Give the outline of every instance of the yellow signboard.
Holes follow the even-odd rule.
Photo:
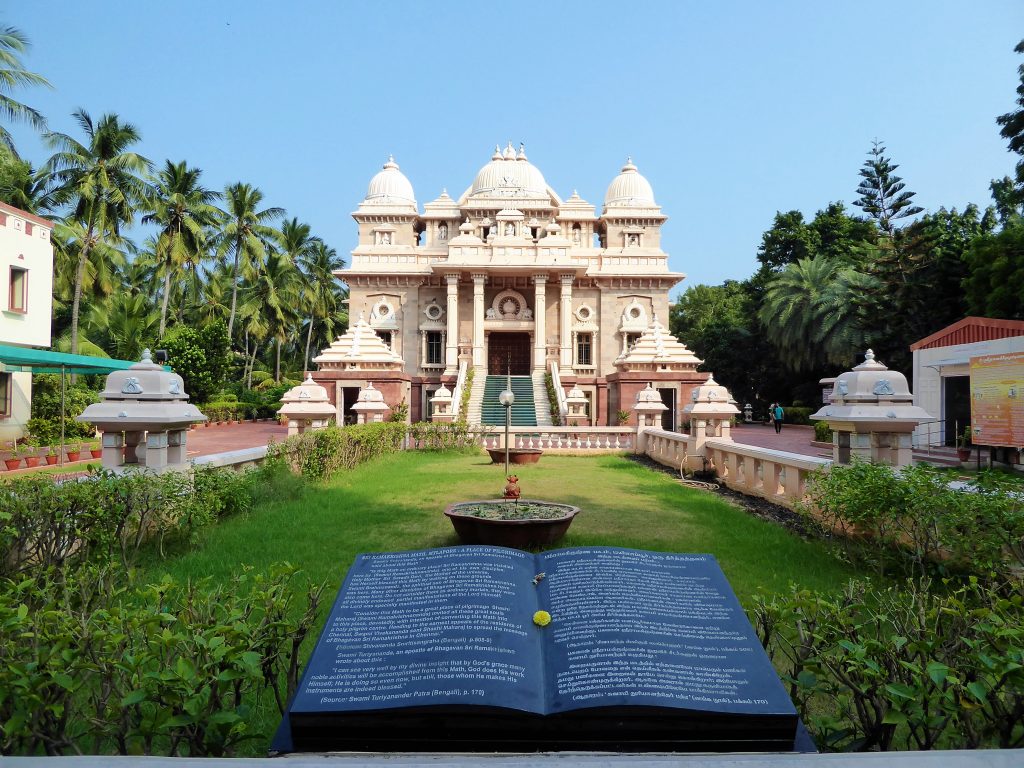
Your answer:
[[[1024,352],[971,357],[970,361],[971,420],[972,438],[974,444],[1018,448],[1024,446]]]

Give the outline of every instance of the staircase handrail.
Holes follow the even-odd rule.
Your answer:
[[[566,397],[560,381],[559,371],[557,362],[551,360],[550,365],[550,371],[552,379],[553,388],[556,394],[560,424],[566,424],[568,411]]]
[[[453,420],[459,419],[462,403],[462,395],[465,388],[466,379],[468,374],[469,361],[465,359],[460,361],[458,375],[452,397],[452,408]]]

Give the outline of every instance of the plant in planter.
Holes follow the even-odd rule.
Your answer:
[[[616,415],[618,426],[628,426],[630,417],[630,412],[626,410],[619,410]]]
[[[21,465],[21,458],[18,452],[18,448],[16,442],[11,442],[6,447],[7,451],[11,454],[3,460],[8,470],[15,470]]]
[[[97,459],[102,458],[102,449],[101,445],[99,441],[93,441],[95,442],[90,442],[89,447],[90,453],[92,458]]]
[[[973,445],[972,440],[972,431],[970,426],[966,426],[962,434],[958,437],[957,444],[957,453],[958,459],[962,462],[970,460],[971,449]]]
[[[459,538],[466,544],[482,544],[527,549],[549,546],[563,537],[580,508],[574,506],[532,499],[521,499],[517,476],[511,475],[503,492],[504,498],[461,502],[449,504],[444,513],[450,519]]]
[[[39,466],[40,457],[37,452],[37,447],[34,440],[27,438],[24,442],[16,447],[16,455],[24,459],[26,467],[30,468]]]
[[[66,447],[66,455],[69,462],[76,462],[80,459],[81,453],[81,445],[76,443],[69,443]]]
[[[47,446],[47,451],[45,457],[46,464],[51,466],[56,464],[58,460],[58,456],[57,447],[52,445]]]

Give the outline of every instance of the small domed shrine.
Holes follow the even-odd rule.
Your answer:
[[[902,373],[889,369],[874,357],[873,351],[869,349],[865,354],[864,362],[836,378],[829,404],[810,416],[811,420],[826,420],[833,431],[833,459],[838,463],[849,463],[855,457],[868,461],[898,466],[912,463],[912,432],[920,423],[936,419],[922,408],[915,406],[906,378]]]
[[[187,469],[187,430],[191,424],[206,421],[207,417],[188,401],[181,375],[166,370],[152,360],[150,350],[145,349],[141,361],[125,369],[108,374],[100,402],[91,404],[75,420],[91,424],[102,431],[102,465],[104,469],[123,471],[131,467],[147,468],[156,471]]]
[[[306,379],[300,384],[290,389],[282,396],[281,401],[284,405],[278,411],[278,415],[288,419],[288,436],[304,433],[307,429],[314,430],[325,428],[336,415],[334,406],[330,402],[325,388],[315,383],[308,374]]]
[[[661,248],[661,226],[666,222],[651,184],[630,157],[608,184],[600,212],[576,191],[563,200],[528,157],[524,145],[497,146],[457,199],[444,190],[419,211],[413,186],[392,157],[370,180],[366,195],[353,214],[359,233],[347,268],[336,273],[349,287],[351,315],[363,314],[356,335],[345,334],[315,359],[314,380],[325,387],[341,423],[352,423],[359,391],[371,382],[389,406],[406,400],[412,421],[431,418],[433,398],[442,387],[451,393],[453,415],[472,424],[489,423],[483,401],[490,377],[513,376],[533,397],[532,416],[522,409],[523,426],[552,424],[545,378],[548,374],[564,392],[578,392],[588,402],[586,423],[615,426],[619,410],[630,410],[638,392],[649,384],[664,405],[659,425],[676,430],[692,389],[708,377],[695,369],[701,362],[656,321],[669,315],[669,291],[685,277],[669,269],[668,256]],[[470,388],[467,413],[461,413],[463,389]]]

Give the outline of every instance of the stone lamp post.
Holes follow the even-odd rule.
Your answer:
[[[436,390],[433,396],[430,400],[431,406],[431,420],[435,422],[444,423],[449,423],[453,421],[453,399],[452,392],[443,383],[440,388]]]
[[[918,406],[913,405],[913,398],[904,375],[887,367],[875,359],[873,351],[869,349],[865,354],[864,362],[836,378],[830,399],[830,403],[811,415],[811,419],[826,420],[833,431],[833,458],[836,463],[847,464],[855,457],[874,462],[903,467],[912,462],[912,443],[911,434],[917,425],[935,418]]]
[[[327,427],[336,414],[335,406],[330,402],[326,389],[313,381],[310,374],[304,381],[286,392],[280,400],[284,404],[278,412],[279,416],[285,416],[288,421],[288,437],[301,434],[308,429],[317,430]]]
[[[102,465],[104,469],[122,472],[133,466],[150,469],[158,472],[188,469],[186,441],[189,425],[208,420],[194,405],[188,403],[181,376],[168,371],[152,361],[150,350],[145,349],[141,361],[124,370],[114,371],[108,375],[100,402],[89,405],[75,420],[91,424],[102,431]]]
[[[390,411],[390,407],[384,402],[383,394],[374,388],[372,382],[360,391],[357,402],[352,408],[357,414],[359,424],[382,422],[385,414]]]
[[[656,425],[656,419],[660,418],[661,413],[669,408],[662,401],[660,394],[649,381],[647,387],[638,392],[633,410],[637,413],[638,428]]]
[[[498,395],[499,403],[505,408],[505,434],[504,438],[505,456],[505,475],[507,476],[509,472],[510,448],[511,408],[515,400],[515,395],[511,390],[509,381],[507,388]]]

